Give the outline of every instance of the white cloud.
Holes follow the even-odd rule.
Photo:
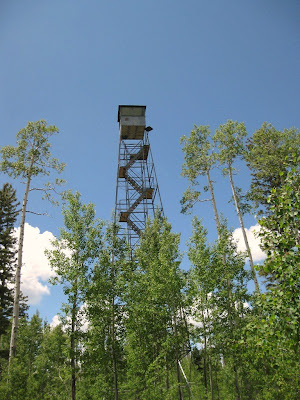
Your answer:
[[[201,321],[197,321],[197,320],[192,318],[191,316],[187,316],[187,323],[191,325],[192,325],[197,328],[201,328],[203,327],[203,323]]]
[[[260,239],[258,236],[258,234],[260,230],[261,229],[259,224],[255,224],[257,225],[251,226],[249,229],[245,228],[246,232],[253,259],[253,261],[257,262],[262,260],[266,258],[266,254],[261,250],[260,245]],[[246,249],[242,232],[242,228],[236,228],[233,233],[233,237],[237,244],[238,251],[242,251],[242,252],[246,251]]]
[[[54,328],[60,324],[61,324],[61,321],[59,315],[55,315],[52,319],[51,324],[50,322],[50,327],[53,328]]]
[[[86,305],[85,303],[80,306],[80,308],[78,318],[79,323],[80,321],[80,331],[83,332],[87,332],[89,327],[89,322],[87,318],[86,311]],[[62,323],[61,318],[57,313],[52,319],[52,320],[50,324],[51,328],[55,328],[57,326]],[[64,323],[63,328],[65,331],[68,326],[70,329],[71,323],[71,317],[67,316]]]
[[[89,322],[87,316],[86,308],[86,304],[84,303],[80,308],[80,314],[81,329],[79,329],[83,332],[87,332],[89,327]]]
[[[34,227],[27,223],[25,223],[25,229],[23,251],[23,264],[21,272],[21,289],[24,295],[28,296],[28,303],[31,305],[38,304],[43,296],[50,294],[50,290],[47,284],[47,281],[50,277],[55,275],[51,268],[47,258],[44,253],[45,249],[52,249],[51,241],[55,239],[54,235],[48,231],[41,233],[39,227]],[[20,228],[15,229],[16,238],[19,238]]]

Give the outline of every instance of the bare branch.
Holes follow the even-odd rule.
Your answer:
[[[47,192],[51,190],[55,191],[54,190],[54,187],[50,186],[52,187],[49,186],[48,188],[32,188],[29,190],[30,192],[33,191],[40,191]]]
[[[28,210],[26,210],[26,213],[29,213],[40,216],[49,216],[49,214],[47,213],[41,213],[35,212]]]

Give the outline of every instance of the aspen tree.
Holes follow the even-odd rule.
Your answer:
[[[114,223],[110,223],[106,226],[101,248],[98,254],[97,260],[92,271],[89,287],[87,293],[86,306],[90,326],[85,354],[88,366],[92,365],[91,373],[87,372],[87,377],[91,383],[92,388],[88,390],[96,393],[95,397],[112,398],[117,399],[122,396],[121,392],[125,374],[124,369],[124,353],[123,349],[125,337],[125,331],[124,326],[127,315],[126,301],[124,303],[124,298],[126,291],[127,277],[126,279],[127,264],[130,263],[129,250],[126,240],[118,235],[118,231],[119,227]],[[97,370],[97,377],[92,371]]]
[[[43,193],[43,198],[54,201],[51,193],[55,191],[56,186],[64,182],[60,179],[56,179],[54,183],[47,183],[42,187],[32,187],[32,183],[35,178],[48,177],[53,172],[61,173],[64,170],[65,164],[61,163],[55,158],[52,157],[50,139],[59,130],[53,125],[47,125],[47,121],[42,120],[35,122],[29,122],[26,127],[20,130],[17,134],[17,144],[15,147],[11,145],[6,146],[1,149],[1,157],[0,170],[15,179],[19,179],[25,186],[25,190],[22,205],[21,213],[20,232],[18,244],[18,252],[15,285],[13,315],[9,359],[11,360],[16,354],[16,348],[20,301],[20,291],[22,260],[26,213],[30,212],[38,215],[37,211],[28,210],[27,205],[30,192],[35,191],[39,191]]]
[[[235,121],[228,120],[226,124],[221,125],[216,131],[213,139],[219,149],[219,153],[217,154],[217,158],[220,164],[224,165],[223,174],[229,176],[229,178],[236,210],[239,220],[248,256],[253,280],[255,285],[255,289],[258,294],[260,291],[255,269],[251,251],[246,232],[244,224],[242,211],[236,188],[234,183],[233,176],[235,170],[233,165],[235,160],[243,155],[244,147],[244,140],[247,135],[247,132],[244,123],[239,123]]]
[[[270,124],[265,122],[260,128],[256,130],[246,143],[246,148],[244,149],[243,156],[250,170],[252,177],[250,191],[248,196],[260,214],[269,212],[270,204],[268,201],[272,189],[281,187],[290,169],[298,165],[298,158],[300,155],[300,133],[298,129],[294,128],[279,130]]]
[[[184,134],[181,138],[181,144],[183,144],[183,149],[185,161],[182,167],[182,176],[187,177],[190,183],[190,186],[184,194],[181,201],[183,214],[189,211],[197,202],[202,202],[211,201],[213,208],[218,235],[221,228],[220,219],[215,198],[214,191],[213,182],[211,178],[211,172],[216,163],[216,158],[210,138],[211,132],[209,126],[197,126],[195,125],[188,138]],[[195,189],[199,187],[198,176],[206,176],[208,185],[203,186],[203,192],[209,192],[211,198],[205,199],[200,199],[201,192]]]
[[[54,249],[46,251],[50,264],[56,275],[52,280],[53,284],[62,284],[64,292],[67,295],[68,303],[64,305],[63,309],[68,327],[70,338],[70,358],[71,378],[72,400],[76,399],[76,381],[78,354],[78,346],[80,338],[82,322],[81,307],[85,298],[90,267],[96,259],[100,248],[102,235],[101,231],[102,223],[95,218],[95,211],[93,203],[83,204],[79,192],[73,193],[70,191],[65,194],[66,202],[63,208],[64,226],[61,230],[59,239],[52,242]]]

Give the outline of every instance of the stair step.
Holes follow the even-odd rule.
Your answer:
[[[150,145],[144,145],[139,151],[138,153],[130,155],[130,159],[136,158],[134,159],[136,160],[146,160],[148,156],[149,150]]]
[[[120,166],[118,173],[120,179],[121,178],[126,178],[126,171],[133,165],[135,161],[140,160],[146,160],[148,156],[150,146],[148,145],[144,145],[137,153],[133,154],[130,155],[130,159],[127,165],[125,166]]]
[[[128,221],[128,224],[140,237],[141,231],[128,217],[127,223]]]
[[[127,212],[121,212],[120,215],[119,222],[127,222],[129,215],[129,213]]]
[[[142,187],[138,184],[135,181],[135,180],[127,175],[126,177],[125,175],[126,180],[130,183],[133,188],[135,189],[140,193],[144,192],[143,191]]]
[[[119,221],[122,222],[127,222],[127,223],[140,237],[141,231],[132,221],[131,221],[129,217],[129,213],[127,212],[121,212],[120,215]]]
[[[134,203],[131,205],[127,211],[127,212],[131,213],[141,202],[144,199],[151,199],[152,197],[153,189],[151,188],[149,188],[142,192],[138,199],[136,199]]]
[[[135,161],[140,160],[146,160],[148,156],[149,150],[149,145],[144,145],[137,153],[130,155],[130,160],[126,166],[124,167],[128,169],[134,164]]]

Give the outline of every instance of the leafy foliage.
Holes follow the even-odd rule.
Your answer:
[[[264,274],[268,277],[271,283],[261,301],[260,305],[263,309],[268,322],[268,329],[276,335],[280,334],[280,345],[284,353],[294,352],[297,357],[299,351],[300,327],[300,287],[299,283],[300,277],[300,234],[299,230],[300,218],[300,182],[299,167],[288,172],[283,185],[279,188],[272,190],[272,193],[268,200],[270,207],[270,216],[261,219],[260,223],[264,229],[261,233],[264,249],[267,253],[267,258],[262,268]]]
[[[178,386],[171,378],[171,371],[176,369],[177,360],[182,358],[187,351],[188,339],[183,311],[184,303],[183,291],[184,287],[184,278],[179,268],[180,256],[178,247],[179,243],[179,235],[172,233],[170,224],[161,216],[157,215],[153,221],[148,223],[141,242],[135,253],[135,265],[129,283],[127,299],[128,317],[126,323],[127,341],[126,350],[128,362],[127,386],[132,396],[138,396],[141,400],[150,398],[157,399],[166,397],[168,391],[172,385]]]
[[[206,200],[201,200],[201,192],[195,189],[199,184],[197,180],[199,176],[207,176],[209,180],[209,174],[215,164],[216,160],[212,143],[210,139],[210,130],[209,126],[196,126],[196,124],[191,132],[190,137],[182,136],[180,142],[183,146],[183,150],[185,161],[182,167],[182,176],[187,177],[190,183],[190,186],[184,194],[181,203],[183,213],[189,213],[195,204],[199,201],[208,201]],[[209,187],[204,185],[202,189],[205,192],[209,191]]]
[[[244,383],[238,376],[241,348],[239,344],[242,328],[245,324],[245,320],[248,310],[245,306],[249,301],[249,295],[247,291],[247,283],[250,275],[244,269],[244,255],[237,252],[236,246],[224,223],[222,226],[221,234],[216,244],[210,246],[206,244],[206,238],[207,232],[198,219],[194,217],[193,224],[193,235],[189,243],[189,258],[193,265],[190,271],[190,279],[189,290],[192,301],[191,315],[194,321],[193,340],[203,348],[202,352],[204,375],[204,385],[207,393],[209,385],[212,398],[217,389],[218,374],[222,366],[221,359],[226,359],[227,368],[233,378],[232,384],[235,385],[237,396],[239,396]],[[226,262],[224,263],[224,254],[226,254]],[[208,372],[210,377],[208,386]]]
[[[80,193],[66,192],[63,209],[64,225],[48,256],[56,275],[52,281],[63,286],[67,301],[62,307],[61,324],[54,328],[43,322],[38,314],[20,319],[19,343],[16,357],[11,360],[10,369],[5,358],[1,364],[0,379],[0,400],[77,399],[168,400],[189,398],[236,400],[298,400],[300,383],[299,346],[300,307],[299,300],[300,189],[299,158],[296,149],[298,130],[288,130],[280,143],[276,142],[277,134],[270,125],[264,125],[263,140],[269,129],[274,138],[274,165],[267,159],[265,165],[277,167],[272,176],[271,169],[258,179],[260,187],[268,197],[267,203],[258,203],[268,211],[260,221],[262,246],[267,255],[265,262],[256,268],[265,276],[267,285],[263,293],[249,291],[248,283],[251,275],[245,264],[246,253],[239,253],[227,224],[218,217],[210,172],[218,159],[222,164],[231,184],[237,209],[242,215],[241,194],[233,183],[235,159],[250,152],[250,142],[256,143],[257,133],[248,143],[248,150],[244,149],[245,125],[228,120],[217,131],[214,137],[219,153],[213,149],[208,126],[195,127],[189,138],[183,137],[185,160],[183,175],[189,178],[190,187],[184,195],[182,204],[186,211],[191,210],[196,201],[202,201],[197,179],[205,175],[208,185],[202,187],[201,191],[209,192],[217,221],[218,239],[212,243],[207,242],[208,232],[197,217],[193,219],[193,233],[188,243],[188,256],[191,266],[188,270],[181,270],[180,235],[172,232],[171,224],[160,214],[147,224],[140,241],[133,252],[118,234],[118,226],[97,220],[93,204],[82,204]],[[1,349],[8,349],[9,336],[6,328],[1,337]],[[276,164],[279,154],[287,156],[281,164]],[[12,228],[14,221],[13,217],[7,225]]]
[[[49,176],[51,169],[62,172],[65,166],[65,163],[60,163],[57,159],[52,157],[50,150],[51,146],[49,140],[52,135],[58,132],[57,126],[49,125],[48,127],[45,120],[34,122],[29,122],[26,127],[20,130],[17,134],[17,146],[15,147],[10,145],[2,148],[1,153],[2,158],[1,165],[1,170],[14,178],[20,178],[27,179],[29,170],[32,177],[42,175]]]
[[[0,170],[9,176],[19,180],[26,185],[22,204],[20,228],[20,234],[18,244],[18,254],[16,270],[12,327],[11,328],[11,338],[9,356],[10,362],[16,354],[17,340],[17,335],[20,312],[20,299],[21,293],[20,289],[24,234],[25,221],[27,212],[37,213],[27,209],[28,198],[30,191],[37,190],[43,192],[45,198],[51,201],[55,204],[56,203],[51,194],[55,190],[56,186],[62,184],[63,180],[57,178],[54,185],[46,182],[44,187],[40,188],[35,187],[31,187],[32,179],[38,177],[47,177],[54,171],[59,173],[63,171],[65,165],[52,156],[50,149],[51,146],[49,140],[53,134],[58,132],[57,127],[50,125],[48,127],[46,121],[43,120],[35,122],[29,122],[26,127],[20,130],[17,134],[17,144],[15,147],[11,145],[3,147],[0,151],[2,159],[0,163]]]
[[[297,159],[300,154],[300,132],[295,128],[281,130],[277,130],[274,126],[265,122],[259,129],[254,132],[247,142],[247,147],[244,153],[244,157],[251,172],[252,178],[251,189],[249,193],[249,197],[254,203],[255,207],[261,211],[268,211],[269,207],[268,198],[273,188],[279,188],[282,184],[290,168],[297,165]]]
[[[13,282],[16,260],[16,239],[14,233],[14,229],[18,212],[17,208],[19,204],[16,197],[16,192],[10,184],[5,183],[0,191],[0,336],[4,334],[9,326],[9,318],[12,314],[13,296]]]
[[[213,137],[214,142],[217,144],[219,151],[216,157],[221,165],[224,166],[223,170],[223,174],[229,176],[230,184],[232,191],[237,215],[239,219],[245,245],[249,259],[252,276],[255,286],[256,292],[260,291],[253,260],[243,220],[243,213],[247,208],[245,204],[241,204],[241,199],[239,196],[239,191],[236,187],[234,181],[233,176],[235,169],[233,165],[236,159],[242,155],[244,151],[244,140],[247,134],[246,128],[244,123],[235,121],[228,120],[226,124],[220,125]]]
[[[61,229],[60,235],[59,239],[53,242],[54,250],[50,250],[46,252],[51,266],[56,274],[52,281],[54,284],[61,283],[68,302],[63,305],[64,321],[70,336],[70,345],[69,349],[70,363],[72,374],[71,384],[72,388],[72,399],[76,398],[76,378],[78,371],[78,361],[80,357],[80,340],[82,336],[82,307],[88,282],[89,268],[96,259],[101,243],[101,230],[102,224],[95,219],[95,214],[94,205],[90,203],[86,205],[82,204],[79,193],[66,192],[65,196],[66,202],[63,209],[64,223],[65,227]]]
[[[125,240],[119,238],[117,234],[119,228],[114,224],[107,225],[101,246],[98,252],[97,259],[91,271],[85,299],[87,316],[89,323],[89,327],[85,343],[85,349],[83,357],[84,366],[87,366],[84,375],[84,387],[90,394],[91,398],[97,399],[100,395],[108,399],[115,398],[115,393],[119,391],[119,386],[123,383],[124,377],[124,349],[125,331],[124,327],[127,310],[124,300],[124,295],[126,291],[126,282],[125,275],[127,270],[128,256],[128,248]],[[89,389],[85,388],[88,382]]]
[[[247,135],[245,124],[241,122],[234,121],[228,120],[225,124],[221,125],[216,131],[213,137],[214,142],[217,144],[219,151],[217,158],[221,165],[224,165],[223,173],[226,175],[230,172],[230,168],[233,168],[233,164],[236,158],[242,155],[244,150],[244,140]]]

